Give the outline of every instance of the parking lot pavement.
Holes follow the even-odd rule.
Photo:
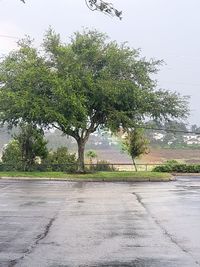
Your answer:
[[[5,267],[15,266],[20,267],[71,267],[84,266],[95,267],[99,266],[106,267],[187,267],[200,266],[200,177],[178,177],[177,182],[163,183],[93,183],[42,181],[8,181],[0,180],[0,266]]]

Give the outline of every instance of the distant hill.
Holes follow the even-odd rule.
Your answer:
[[[120,139],[117,138],[106,132],[97,132],[90,137],[86,146],[86,150],[95,150],[99,160],[106,160],[113,163],[132,163],[131,158],[127,154],[122,152]],[[159,140],[157,144],[154,142],[150,149],[150,153],[141,157],[141,158],[136,161],[139,163],[152,163],[152,164],[165,162],[167,160],[171,159],[175,159],[181,162],[192,163],[200,163],[200,150],[197,145],[192,148],[187,147],[183,148],[169,148],[171,147],[164,148],[159,146]],[[59,147],[64,146],[68,148],[70,152],[76,153],[77,147],[75,140],[73,138],[64,136],[60,131],[57,130],[53,131],[49,131],[45,132],[45,137],[48,141],[48,150],[55,150]],[[17,133],[18,129],[13,129],[12,131],[8,131],[6,127],[2,127],[4,128],[0,128],[0,156],[4,145],[8,143],[11,139],[13,134]]]

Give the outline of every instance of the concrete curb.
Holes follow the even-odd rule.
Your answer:
[[[176,180],[176,178],[174,177],[165,178],[157,179],[142,178],[138,177],[139,178],[119,179],[113,179],[107,180],[103,178],[97,179],[82,179],[78,178],[73,179],[67,178],[55,178],[41,177],[36,178],[32,177],[0,177],[0,180],[4,180],[23,181],[56,181],[75,182],[124,182],[133,182],[137,183],[144,182],[171,182]]]
[[[173,176],[200,176],[200,173],[172,173]]]

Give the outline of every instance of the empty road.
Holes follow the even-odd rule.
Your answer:
[[[0,266],[5,267],[86,267],[95,267],[99,266],[106,267],[194,267],[200,266],[200,177],[178,177],[177,181],[166,183],[92,183],[45,181],[22,181],[0,180]]]

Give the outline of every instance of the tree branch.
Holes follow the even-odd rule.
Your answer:
[[[88,140],[86,139],[88,139],[90,134],[96,131],[100,124],[101,123],[96,122],[95,120],[95,116],[96,114],[92,116],[90,120],[91,122],[90,126],[86,129],[84,139]]]
[[[69,128],[66,128],[62,125],[56,126],[58,125],[52,124],[53,127],[61,131],[67,135],[71,136],[72,137],[77,140],[79,139],[79,135],[77,133],[75,129],[75,131]]]
[[[121,21],[122,17],[122,11],[117,11],[119,10],[115,9],[112,3],[108,3],[103,1],[104,0],[85,0],[85,2],[88,8],[93,11],[97,10],[102,12],[113,17],[115,16],[119,18]],[[25,0],[19,0],[22,2],[25,4]]]
[[[112,3],[105,2],[102,0],[85,0],[86,4],[90,10],[94,11],[97,10],[102,12],[113,17],[115,16],[119,18],[121,21],[122,17],[122,11],[117,11],[119,10],[115,9]]]

